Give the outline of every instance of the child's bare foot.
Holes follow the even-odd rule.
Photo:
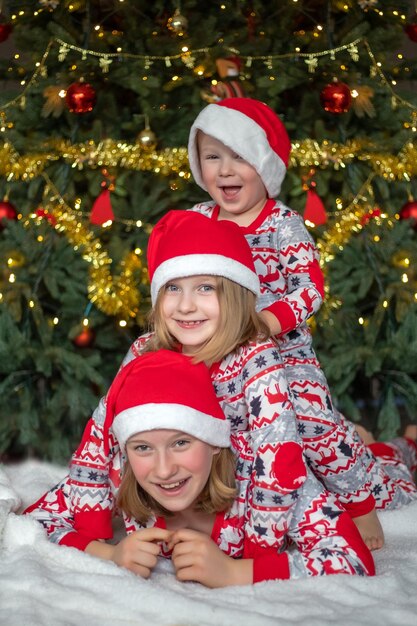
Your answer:
[[[373,509],[370,513],[353,518],[353,520],[357,527],[362,538],[367,546],[371,550],[376,550],[382,548],[384,544],[384,533],[375,509]]]
[[[375,443],[375,440],[371,432],[367,431],[364,427],[359,424],[355,424],[355,429],[361,438],[365,445],[368,445],[372,443]]]
[[[404,433],[404,437],[406,437],[412,439],[412,440],[417,441],[417,424],[409,424],[405,429]]]

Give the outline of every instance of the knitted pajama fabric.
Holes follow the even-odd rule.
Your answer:
[[[321,307],[323,295],[323,278],[319,265],[319,255],[312,238],[308,232],[300,215],[280,202],[269,199],[261,213],[249,227],[241,227],[251,248],[256,270],[261,282],[261,295],[258,301],[258,310],[268,310],[276,316],[281,325],[282,332],[276,339],[284,363],[286,376],[297,421],[298,431],[303,441],[305,453],[309,466],[327,489],[336,494],[352,516],[358,516],[369,512],[375,504],[378,509],[394,508],[411,501],[415,496],[403,482],[388,474],[384,467],[356,436],[353,428],[346,428],[345,420],[333,405],[329,387],[312,345],[312,336],[306,321]],[[195,205],[191,210],[197,211],[212,219],[218,219],[219,208],[213,201]]]
[[[216,393],[232,427],[232,448],[236,454],[238,496],[230,512],[225,516],[216,540],[223,551],[234,557],[242,556],[243,552],[252,553],[255,561],[264,560],[264,549],[272,550],[272,564],[265,574],[267,578],[285,578],[331,573],[373,573],[367,551],[355,537],[352,542],[348,533],[357,531],[349,518],[352,529],[347,533],[337,528],[337,519],[342,513],[342,508],[330,494],[325,493],[323,487],[306,466],[284,373],[284,367],[275,342],[268,341],[243,347],[234,355],[230,355],[212,367],[211,374]],[[86,428],[83,439],[71,462],[70,473],[63,481],[27,510],[42,523],[52,541],[82,549],[93,539],[108,539],[112,537],[111,523],[124,460],[111,432],[104,433],[105,400],[102,400]],[[285,548],[287,537],[293,537],[296,548],[300,548],[302,557],[277,555]],[[148,339],[148,335],[138,339],[123,363],[138,355]],[[125,519],[126,528],[130,532],[140,527],[133,520]],[[276,397],[277,384],[284,395]],[[255,567],[257,580],[262,568]],[[317,547],[317,536],[322,543]]]

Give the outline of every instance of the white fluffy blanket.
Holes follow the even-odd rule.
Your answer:
[[[210,590],[198,584],[177,582],[165,561],[148,580],[144,580],[112,563],[93,558],[73,548],[55,546],[47,541],[41,527],[28,516],[19,516],[18,512],[59,480],[67,472],[64,468],[38,462],[27,462],[0,468],[0,624],[6,626],[68,626],[84,624],[88,626],[289,626],[294,625],[307,626],[417,626],[417,502],[397,511],[381,513],[381,519],[386,536],[386,546],[375,554],[377,576],[372,578],[345,576],[320,577],[303,580],[265,582],[251,586]]]

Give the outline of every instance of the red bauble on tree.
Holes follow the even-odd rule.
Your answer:
[[[0,43],[6,41],[11,33],[13,28],[11,24],[3,22],[4,23],[0,23]]]
[[[15,207],[11,203],[4,199],[4,200],[0,201],[0,231],[4,230],[6,220],[17,220],[17,211]]]
[[[86,348],[90,347],[94,344],[95,336],[94,331],[87,326],[84,326],[79,334],[75,336],[72,340],[72,342],[76,347],[81,348]]]
[[[66,93],[66,102],[70,111],[77,114],[81,114],[89,112],[94,108],[96,101],[96,91],[89,83],[77,82],[69,86]]]
[[[320,94],[320,102],[325,111],[335,114],[339,114],[347,112],[350,108],[352,103],[352,97],[350,88],[347,84],[340,82],[336,82],[328,84],[324,87]]]
[[[402,220],[410,220],[413,229],[417,231],[417,200],[411,200],[403,206],[399,212],[400,218]]]
[[[414,42],[417,42],[417,23],[410,23],[412,24],[407,24],[404,29],[409,39]]]

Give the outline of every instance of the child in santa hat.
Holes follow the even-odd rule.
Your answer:
[[[146,353],[132,360],[117,374],[107,397],[105,428],[111,429],[118,446],[122,473],[121,484],[114,494],[115,502],[123,514],[127,535],[115,544],[102,541],[94,516],[90,517],[91,526],[84,528],[83,540],[86,553],[114,562],[147,579],[155,567],[159,556],[171,557],[178,580],[199,582],[209,587],[249,584],[262,580],[340,573],[347,574],[374,575],[374,567],[372,557],[347,513],[304,467],[300,445],[286,440],[277,447],[274,470],[283,473],[282,461],[287,457],[298,458],[296,470],[300,481],[294,480],[294,472],[287,471],[287,489],[281,493],[282,501],[276,504],[276,524],[256,538],[250,522],[250,504],[255,496],[254,481],[249,472],[235,481],[235,459],[230,448],[230,422],[226,419],[215,394],[208,368],[201,362],[195,364],[189,355],[170,350],[161,350]],[[72,508],[71,485],[67,477],[29,511],[52,535],[61,533],[61,544],[80,547],[80,538]],[[249,442],[235,452],[248,470],[253,457]],[[293,501],[294,515],[287,517],[285,533],[279,532],[285,500]],[[294,541],[295,549],[285,550],[286,537]],[[233,555],[228,549],[233,538]]]
[[[227,517],[222,533],[221,549],[231,556],[241,555],[245,542],[252,551],[271,545],[281,545],[290,528],[301,554],[312,549],[311,533],[318,535],[332,528],[332,519],[337,518],[342,509],[305,466],[284,367],[275,342],[266,338],[267,330],[254,310],[259,284],[249,247],[239,228],[230,222],[209,220],[198,213],[187,211],[171,211],[156,225],[150,237],[148,256],[155,331],[137,339],[124,363],[150,350],[167,349],[192,356],[194,361],[209,364],[212,384],[232,428],[231,444],[236,456],[236,477],[238,488],[236,503],[241,512]],[[91,531],[94,527],[95,539],[109,539],[112,535],[111,519],[120,483],[121,451],[111,423],[106,417],[106,403],[103,399],[88,424],[83,439],[71,462],[70,474],[63,487],[50,492],[33,507],[33,511],[43,522],[52,541],[84,549],[92,539]],[[338,566],[330,559],[324,566],[322,558],[297,559],[291,563],[290,576],[301,576],[330,573]],[[350,442],[352,463],[355,467],[355,442]],[[255,567],[254,581],[261,579],[262,571]],[[54,512],[57,508],[61,511],[59,525]]]
[[[315,473],[329,490],[337,494],[358,525],[365,540],[372,550],[383,545],[383,533],[374,509],[396,508],[416,498],[415,491],[390,482],[383,468],[362,445],[362,472],[351,471],[351,446],[346,444],[346,436],[359,440],[353,424],[344,418],[333,405],[327,381],[312,346],[312,336],[306,321],[320,308],[324,294],[324,283],[317,249],[300,216],[277,199],[287,170],[291,146],[284,124],[270,107],[259,101],[248,98],[228,98],[203,108],[191,127],[188,149],[191,170],[197,184],[210,194],[212,200],[195,205],[192,210],[200,212],[214,220],[229,220],[239,225],[250,246],[261,285],[261,294],[256,308],[275,337],[285,365],[286,375],[291,391],[298,424],[309,463]],[[364,499],[364,476],[372,484],[372,495]]]

